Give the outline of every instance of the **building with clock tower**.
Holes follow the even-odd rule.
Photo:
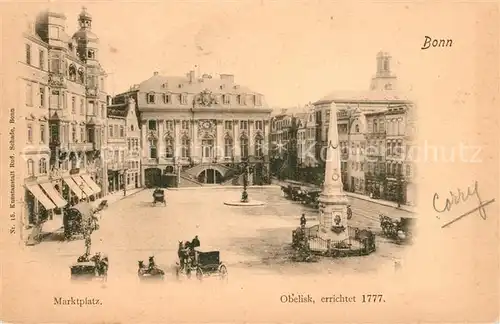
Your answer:
[[[129,97],[134,99],[141,133],[141,143],[142,153],[141,170],[142,184],[148,187],[155,186],[197,186],[209,184],[240,183],[242,162],[249,162],[252,172],[250,179],[254,184],[265,183],[269,180],[268,140],[270,132],[269,123],[271,109],[267,107],[263,95],[235,83],[233,75],[222,74],[218,79],[206,74],[199,77],[192,70],[184,76],[163,76],[156,72],[148,79],[113,98],[113,104],[126,103]]]

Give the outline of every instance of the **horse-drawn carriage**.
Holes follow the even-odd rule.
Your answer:
[[[155,204],[158,203],[163,203],[164,207],[166,205],[165,194],[163,189],[155,189],[153,193],[153,206],[157,205]]]
[[[398,220],[389,217],[381,214],[380,217],[380,224],[382,229],[383,235],[389,238],[394,240],[398,243],[411,243],[413,236],[413,227],[415,223],[415,218],[409,217],[402,217]]]
[[[163,280],[164,278],[165,272],[157,266],[154,260],[154,256],[149,258],[149,263],[147,267],[145,266],[143,261],[138,261],[138,275],[139,279],[144,280],[158,279]]]
[[[98,221],[91,204],[86,202],[82,202],[75,205],[64,210],[63,222],[64,226],[64,234],[66,239],[70,239],[78,237],[82,237],[86,233],[91,233],[95,230],[99,229]]]
[[[180,260],[180,263],[177,263],[176,272],[176,276],[179,280],[181,274],[185,274],[189,279],[194,271],[197,279],[202,280],[204,276],[217,275],[222,280],[227,280],[228,273],[226,265],[220,260],[220,252],[218,251],[202,252],[195,249],[183,260]]]
[[[310,189],[312,190],[308,190],[305,192],[304,203],[308,205],[309,205],[314,208],[319,208],[319,197],[322,191],[321,189]]]
[[[107,278],[107,274],[109,267],[109,259],[105,254],[97,253],[90,258],[86,253],[78,258],[77,262],[70,266],[71,274],[71,279],[76,280],[89,280],[100,279],[106,282]]]

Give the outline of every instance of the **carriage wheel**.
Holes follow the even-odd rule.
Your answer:
[[[222,280],[227,281],[228,277],[228,273],[227,268],[225,265],[221,265],[219,269],[219,273],[221,281]]]
[[[201,281],[203,278],[203,273],[202,269],[198,267],[196,270],[196,278]]]

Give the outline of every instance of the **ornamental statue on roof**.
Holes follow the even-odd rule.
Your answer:
[[[210,90],[206,89],[205,89],[198,95],[196,101],[198,105],[207,107],[212,105],[213,104],[217,104],[217,100]]]

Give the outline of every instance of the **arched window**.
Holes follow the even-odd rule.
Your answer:
[[[255,156],[258,157],[262,157],[263,155],[263,141],[262,137],[256,137],[255,140]]]
[[[166,158],[173,158],[174,156],[174,141],[171,137],[167,137],[165,141],[166,147]]]
[[[232,138],[228,137],[225,138],[224,155],[226,157],[232,157],[233,155],[233,142]]]
[[[79,68],[78,71],[78,79],[79,83],[83,84],[85,79],[84,72],[83,68]]]
[[[41,158],[39,162],[39,173],[42,174],[46,174],[47,172],[47,163],[45,158]]]
[[[27,163],[28,171],[28,176],[34,176],[34,163],[32,159],[28,159]]]
[[[68,73],[70,81],[76,81],[77,75],[77,73],[76,68],[74,64],[70,64],[68,69]]]
[[[241,137],[240,139],[241,157],[246,158],[248,157],[248,138],[244,137]]]
[[[181,143],[181,147],[182,151],[181,152],[181,156],[184,158],[190,157],[190,139],[186,137],[183,137]]]

